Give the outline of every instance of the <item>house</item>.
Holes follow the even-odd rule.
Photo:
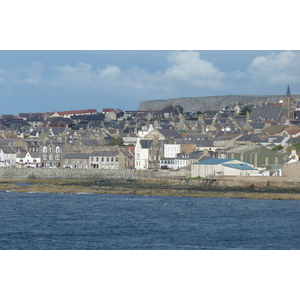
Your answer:
[[[41,160],[41,166],[46,168],[55,167],[61,167],[63,154],[64,150],[64,143],[47,141],[40,146]]]
[[[62,162],[63,168],[80,169],[88,169],[89,167],[89,163],[90,153],[74,152],[70,153],[65,153],[63,156]]]
[[[150,147],[153,141],[151,140],[146,140],[138,138],[135,148],[135,169],[140,170],[147,170],[149,167],[149,155]]]
[[[286,144],[289,139],[289,137],[279,136],[267,136],[262,142],[261,140],[261,145],[268,147],[269,145],[273,145],[270,148],[281,145],[282,147],[286,146]]]
[[[223,132],[217,132],[213,140],[213,146],[219,148],[226,148],[233,147],[237,139],[238,140],[241,136],[242,138],[242,134],[239,132],[229,132],[231,133]]]
[[[160,166],[160,160],[163,156],[164,146],[164,141],[160,140],[157,138],[153,139],[155,140],[148,140],[138,139],[138,140],[135,147],[135,167],[137,170],[158,169]]]
[[[203,160],[192,164],[191,169],[191,177],[200,177],[204,178],[218,176],[222,175],[225,176],[249,176],[252,174],[257,174],[260,172],[250,164],[242,161],[231,159],[217,159],[211,158],[209,159]]]
[[[25,167],[32,168],[39,168],[37,167],[41,166],[41,158],[40,153],[36,152],[34,152],[30,153],[29,150],[27,153],[21,152],[17,154],[16,159],[16,167],[21,168],[27,168]]]
[[[14,167],[16,163],[16,161],[17,151],[10,145],[2,145],[4,146],[0,146],[0,167]]]
[[[124,116],[124,112],[121,109],[117,108],[119,109],[114,109],[108,112],[107,111],[106,118],[109,120],[118,120],[118,119],[123,117]]]
[[[119,169],[128,168],[130,165],[129,161],[129,157],[125,154],[123,152],[121,149],[113,149],[111,150],[107,150],[95,151],[90,154],[90,164],[91,168],[96,169]]]

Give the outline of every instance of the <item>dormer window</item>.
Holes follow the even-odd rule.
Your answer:
[[[45,145],[43,148],[43,153],[47,153],[47,147]]]
[[[60,153],[60,149],[57,145],[56,149],[56,153]]]
[[[53,152],[53,148],[51,146],[49,149],[50,154],[51,153]]]

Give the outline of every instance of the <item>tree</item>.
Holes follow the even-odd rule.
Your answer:
[[[240,112],[240,115],[246,115],[248,111],[250,114],[251,110],[248,106],[246,106],[244,107],[243,108]]]
[[[111,141],[109,145],[113,145],[122,146],[124,145],[124,142],[122,138],[120,137],[116,137],[118,138],[115,138]]]

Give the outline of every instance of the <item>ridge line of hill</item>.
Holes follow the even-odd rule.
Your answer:
[[[214,96],[194,97],[190,97],[170,98],[168,99],[141,101],[137,110],[142,111],[157,109],[163,109],[164,107],[172,105],[173,106],[178,105],[182,106],[185,112],[192,112],[210,110],[218,110],[222,109],[226,106],[233,104],[239,103],[244,104],[255,104],[261,101],[266,102],[278,102],[285,95],[227,95],[223,96]]]

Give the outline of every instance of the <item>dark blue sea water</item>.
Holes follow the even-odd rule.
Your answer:
[[[0,249],[38,249],[63,249],[68,250],[77,249],[84,250],[93,249],[97,250],[132,249],[164,250],[215,249],[221,250],[230,249],[300,249],[300,201],[290,200],[265,200],[218,198],[199,198],[128,195],[76,194],[10,193],[0,192]]]

